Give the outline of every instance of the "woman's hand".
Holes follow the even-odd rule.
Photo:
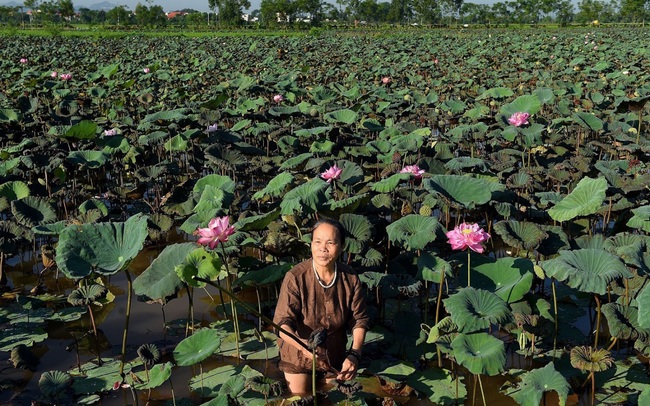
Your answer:
[[[341,371],[337,377],[337,380],[341,380],[345,381],[353,379],[356,377],[358,368],[358,359],[354,356],[348,355],[344,361],[342,367]]]

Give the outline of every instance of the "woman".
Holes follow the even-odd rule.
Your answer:
[[[360,280],[354,271],[346,265],[337,261],[344,244],[344,229],[340,223],[333,220],[325,219],[317,222],[313,228],[311,248],[312,258],[298,264],[285,275],[274,317],[274,322],[305,343],[313,331],[323,328],[327,330],[326,351],[319,351],[317,356],[319,372],[329,372],[332,366],[338,373],[335,379],[342,380],[355,379],[368,326],[365,299]],[[312,353],[296,342],[294,338],[280,331],[278,342],[281,360],[279,366],[285,375],[290,391],[295,394],[305,394],[309,392],[312,368]],[[350,350],[346,352],[347,340],[347,329],[351,330],[353,339]]]

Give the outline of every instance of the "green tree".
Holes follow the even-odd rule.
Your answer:
[[[322,12],[323,4],[322,0],[296,0],[296,7],[298,12],[301,13],[307,14],[311,21],[311,25],[319,25],[322,19]]]
[[[121,26],[130,25],[131,23],[130,19],[131,13],[126,10],[124,6],[118,6],[106,12],[106,21],[112,24]]]
[[[476,24],[487,24],[493,20],[494,16],[491,7],[488,5],[483,4],[465,3],[461,9],[461,13],[462,17],[461,20],[463,23]]]
[[[244,8],[250,8],[250,0],[208,0],[208,5],[211,10],[215,10],[218,9],[218,22],[229,26],[238,26],[242,24],[242,14]]]
[[[440,21],[441,17],[440,3],[436,0],[413,0],[413,10],[415,13],[420,24],[434,24]]]
[[[650,15],[649,9],[650,7],[650,0],[621,0],[620,7],[620,14],[623,21],[634,22],[641,22],[647,20]]]
[[[297,12],[297,8],[295,2],[290,0],[262,0],[260,10],[262,16],[263,24],[267,26],[276,26],[280,24],[284,25],[292,23],[295,19]]]
[[[72,0],[58,0],[58,4],[57,5],[60,16],[65,19],[68,21],[72,20],[71,19],[75,14],[74,6]]]
[[[410,1],[408,0],[391,0],[390,7],[388,17],[389,22],[394,23],[407,23],[412,18],[413,12]]]
[[[578,5],[578,11],[575,17],[576,22],[583,23],[588,23],[597,20],[601,22],[613,22],[617,13],[615,5],[611,3],[606,3],[605,1],[595,0],[582,0]]]

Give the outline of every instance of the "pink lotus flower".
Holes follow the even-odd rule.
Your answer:
[[[234,227],[230,226],[228,216],[213,218],[209,223],[207,228],[198,228],[197,232],[200,236],[197,241],[200,244],[207,245],[213,250],[220,242],[224,242],[228,241],[228,237],[234,233],[235,231]]]
[[[145,74],[150,73],[150,68],[146,67],[143,69],[143,71]]]
[[[464,222],[452,230],[446,233],[447,238],[453,250],[462,250],[468,248],[481,254],[484,250],[482,243],[490,238],[490,235],[484,231],[476,224],[468,224]]]
[[[21,64],[26,64],[28,63],[28,59],[26,58],[21,58],[20,61]]]
[[[280,103],[284,100],[284,97],[282,95],[278,94],[274,96],[273,99],[274,102],[279,104]]]
[[[66,81],[72,79],[72,74],[70,73],[64,73],[60,75],[60,79]]]
[[[438,64],[439,62],[439,61],[436,57],[433,62],[435,63],[433,64]]]
[[[216,123],[213,124],[208,126],[206,130],[207,133],[211,133],[217,131],[218,129],[218,124]]]
[[[421,169],[416,165],[408,165],[410,166],[406,166],[399,172],[402,173],[407,173],[412,174],[414,175],[416,179],[422,178],[422,176],[425,172],[425,170]]]
[[[340,178],[342,171],[343,170],[335,165],[334,165],[327,170],[321,173],[321,178],[328,181],[326,182],[330,184],[332,180],[336,180]]]
[[[117,135],[117,129],[113,128],[114,129],[105,130],[103,135],[108,137]]]
[[[392,81],[390,77],[387,76],[382,78],[382,83],[384,84],[388,84]]]
[[[51,72],[50,76],[53,78],[56,78],[58,76],[58,72],[56,71],[52,71],[54,72]]]
[[[520,127],[529,123],[528,120],[530,116],[530,114],[526,112],[515,112],[508,120],[508,122],[512,125],[516,127]]]

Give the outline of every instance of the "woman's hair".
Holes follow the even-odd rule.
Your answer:
[[[314,225],[311,230],[312,232],[322,224],[327,224],[334,227],[336,230],[339,242],[343,248],[345,242],[345,229],[342,224],[338,221],[330,218],[321,217]]]

